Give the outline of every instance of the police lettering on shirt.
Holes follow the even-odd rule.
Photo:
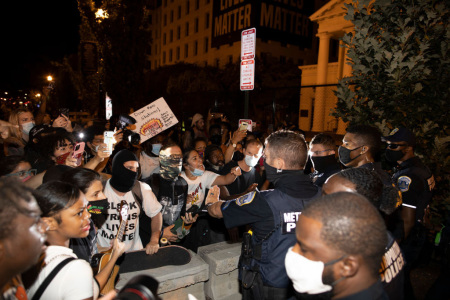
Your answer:
[[[381,277],[382,282],[388,283],[392,281],[400,272],[403,269],[404,263],[403,255],[398,244],[394,242],[390,249],[386,252],[382,258],[381,268],[379,272]]]
[[[296,224],[301,213],[302,212],[283,212],[281,213],[282,227],[282,233],[285,234],[295,234]]]

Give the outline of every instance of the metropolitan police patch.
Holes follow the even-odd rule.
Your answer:
[[[402,176],[398,178],[397,182],[398,188],[399,188],[401,192],[405,192],[409,190],[410,185],[412,181],[408,176]]]
[[[235,201],[238,206],[242,206],[248,204],[252,202],[256,194],[256,191],[255,191],[248,193],[236,199]]]

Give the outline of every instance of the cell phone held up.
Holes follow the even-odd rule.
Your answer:
[[[59,113],[59,116],[65,115],[63,116],[69,117],[69,108],[60,108],[58,109]]]
[[[246,131],[248,127],[248,123],[246,122],[242,122],[239,127],[239,131]]]
[[[111,155],[112,154],[114,143],[115,145],[114,131],[105,131],[104,134],[104,142],[107,146],[105,152],[107,152]]]
[[[73,152],[72,157],[77,159],[77,163],[76,161],[77,166],[80,166],[85,147],[85,142],[81,142],[76,144],[75,144]]]

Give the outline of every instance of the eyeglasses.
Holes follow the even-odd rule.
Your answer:
[[[386,146],[388,149],[392,149],[393,150],[403,146],[407,146],[409,144],[387,144]]]
[[[32,173],[32,176],[36,175],[37,171],[36,169],[31,169],[29,170],[16,172],[16,173],[7,174],[6,177],[13,176],[21,177],[25,177],[31,175]]]

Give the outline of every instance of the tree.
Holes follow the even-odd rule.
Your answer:
[[[352,21],[356,32],[345,35],[342,40],[348,51],[348,58],[353,69],[352,76],[341,80],[336,92],[338,102],[334,115],[352,123],[362,123],[376,125],[386,134],[392,129],[399,126],[407,127],[414,132],[418,140],[417,152],[421,154],[437,178],[437,190],[434,198],[448,199],[450,193],[448,173],[449,161],[449,123],[448,112],[450,92],[450,30],[449,26],[450,8],[449,2],[444,0],[375,0],[362,0],[346,5],[347,13],[346,19]]]

